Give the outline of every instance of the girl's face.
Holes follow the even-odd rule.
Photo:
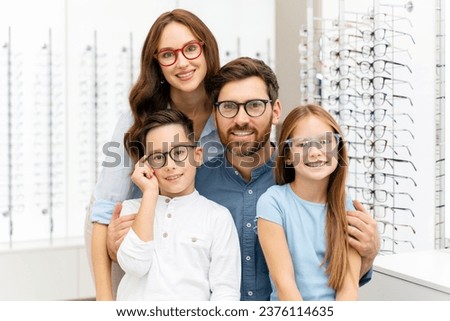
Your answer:
[[[167,49],[176,50],[176,59],[175,63],[169,66],[161,66],[164,78],[170,84],[172,91],[191,92],[196,90],[203,82],[207,72],[207,65],[202,45],[202,52],[197,58],[190,60],[185,57],[179,49],[182,49],[185,45],[194,41],[199,41],[190,30],[185,25],[175,22],[171,22],[164,28],[159,41],[157,52]]]
[[[159,182],[160,195],[171,197],[171,198],[190,194],[194,191],[194,186],[196,166],[200,165],[202,158],[202,149],[198,147],[191,147],[194,145],[188,138],[183,127],[178,124],[171,124],[155,128],[149,131],[146,136],[146,154],[154,160],[158,168],[154,168],[154,172]]]
[[[292,164],[295,169],[296,180],[298,179],[304,182],[315,182],[319,181],[328,182],[328,178],[338,166],[338,140],[335,135],[332,127],[320,119],[314,116],[310,116],[300,120],[291,135],[291,147],[287,157],[287,164]]]

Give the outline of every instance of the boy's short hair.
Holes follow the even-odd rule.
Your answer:
[[[125,133],[124,143],[126,151],[135,163],[142,157],[145,155],[146,137],[148,132],[153,129],[166,125],[177,124],[182,126],[190,142],[195,143],[193,125],[193,121],[180,111],[172,109],[166,109],[164,110],[156,111],[145,118],[144,124],[137,133],[135,142],[128,139],[129,135]]]

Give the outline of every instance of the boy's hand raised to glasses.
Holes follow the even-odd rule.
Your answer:
[[[127,215],[120,217],[120,213],[122,208],[121,203],[117,203],[114,210],[110,223],[108,226],[107,241],[108,254],[112,260],[117,262],[117,252],[124,238],[133,224],[136,214],[132,215]],[[135,166],[135,169],[131,177],[131,179],[141,190],[143,194],[149,192],[157,197],[159,193],[159,185],[153,169],[150,166],[146,160],[147,156],[143,156]]]
[[[152,193],[157,197],[159,193],[159,186],[157,178],[156,178],[154,169],[152,168],[146,160],[147,156],[145,155],[136,163],[134,171],[131,177],[131,179],[141,190],[144,195],[149,192]]]

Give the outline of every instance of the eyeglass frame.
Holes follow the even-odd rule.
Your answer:
[[[392,215],[394,215],[399,211],[409,212],[414,219],[415,215],[411,208],[403,207],[393,206],[382,204],[374,204],[371,202],[361,202],[362,205],[369,207],[369,211],[373,212],[374,217],[379,218],[385,218],[387,213],[386,212],[388,209],[392,211]],[[377,209],[382,209],[383,211],[382,215],[376,215],[380,213],[380,211],[375,210]]]
[[[412,161],[401,159],[395,158],[391,158],[376,156],[370,156],[366,155],[362,157],[363,163],[366,168],[371,168],[369,167],[373,165],[378,169],[382,170],[385,168],[385,164],[388,163],[393,169],[393,164],[389,163],[391,162],[389,161],[396,162],[410,163],[415,171],[417,172],[417,169]],[[382,160],[383,162],[383,166],[377,166],[377,164],[380,165],[380,162],[376,163],[376,161],[380,161]],[[368,161],[370,161],[370,165],[367,164]]]
[[[159,169],[165,167],[167,163],[167,155],[175,162],[180,163],[185,161],[188,157],[189,148],[194,148],[199,147],[196,145],[181,144],[179,145],[173,146],[169,151],[163,152],[155,152],[150,154],[146,157],[144,161],[148,163],[153,169]],[[175,149],[181,147],[186,148],[187,154],[186,152],[186,157],[182,159],[175,159],[173,155],[172,154]],[[162,155],[164,159],[164,161],[161,166],[153,166],[149,160],[149,158],[155,155]]]
[[[299,148],[303,149],[305,148],[309,148],[313,146],[323,151],[325,146],[327,152],[331,152],[328,150],[328,146],[335,147],[339,146],[340,142],[345,143],[340,134],[332,132],[328,132],[325,134],[326,135],[319,138],[315,137],[293,137],[286,140],[284,142],[291,150],[298,147],[294,147],[292,145],[293,141],[299,139],[304,138],[304,144],[306,144],[306,146],[299,146]],[[334,140],[335,146],[333,146],[333,142],[329,143],[331,144],[325,143],[320,143],[319,141],[324,139],[324,136],[326,140],[327,139],[331,136],[333,136],[335,140],[335,142]]]
[[[178,59],[178,52],[181,52],[183,56],[184,57],[188,60],[194,60],[198,58],[203,52],[203,46],[206,44],[202,41],[197,40],[193,40],[184,44],[182,48],[175,49],[171,49],[167,48],[168,49],[163,49],[154,54],[154,57],[158,62],[161,66],[168,67],[174,65]],[[199,45],[200,50],[199,54],[195,57],[191,58],[186,57],[185,52],[184,54],[184,49],[190,45],[194,45],[193,44]],[[174,61],[170,64],[165,64],[161,63],[158,57],[161,53],[165,53],[163,52],[173,52],[175,57]]]
[[[413,38],[411,34],[405,32],[379,27],[381,28],[376,28],[373,30],[358,30],[361,32],[363,41],[365,42],[369,42],[373,40],[379,41],[384,40],[385,40],[386,35],[386,31],[387,31],[401,35],[409,36],[413,43],[415,44],[415,40]],[[377,32],[379,36],[379,31],[382,31],[382,37],[377,36]]]
[[[215,102],[214,105],[221,116],[222,116],[229,119],[233,118],[237,116],[240,110],[241,106],[243,106],[244,110],[249,117],[256,118],[262,116],[265,112],[267,108],[267,103],[272,103],[272,99],[250,99],[243,103],[238,103],[234,101],[228,100]],[[264,105],[263,111],[258,115],[252,115],[248,112],[247,108],[247,104],[248,104],[255,101],[259,101],[263,103]],[[232,103],[236,105],[237,106],[236,111],[236,113],[232,116],[225,116],[221,111],[220,105],[224,103]]]
[[[391,64],[406,67],[409,71],[411,74],[412,72],[411,68],[407,65],[392,61],[383,59],[377,59],[372,62],[366,61],[360,61],[359,63],[360,71],[365,74],[369,71],[371,71],[377,73],[388,72],[386,73],[390,74],[386,69],[386,64],[390,63]],[[379,71],[375,70],[375,64],[380,64],[378,63],[383,63],[383,67],[381,71]]]

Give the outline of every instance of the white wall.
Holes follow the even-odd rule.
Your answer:
[[[82,240],[86,210],[103,156],[101,150],[103,143],[109,140],[120,113],[128,108],[128,92],[138,73],[141,48],[152,23],[161,13],[180,7],[193,11],[209,26],[217,38],[222,63],[243,55],[260,58],[274,65],[274,0],[227,1],[179,0],[160,1],[156,0],[18,0],[0,2],[0,258],[4,280],[0,280],[0,299],[72,299],[92,297],[92,282],[87,265],[83,263],[84,250]],[[59,242],[71,242],[77,240],[77,247],[54,245]],[[98,100],[94,102],[94,85],[98,88]],[[97,106],[97,128],[93,125]],[[32,245],[39,241],[39,249]]]

